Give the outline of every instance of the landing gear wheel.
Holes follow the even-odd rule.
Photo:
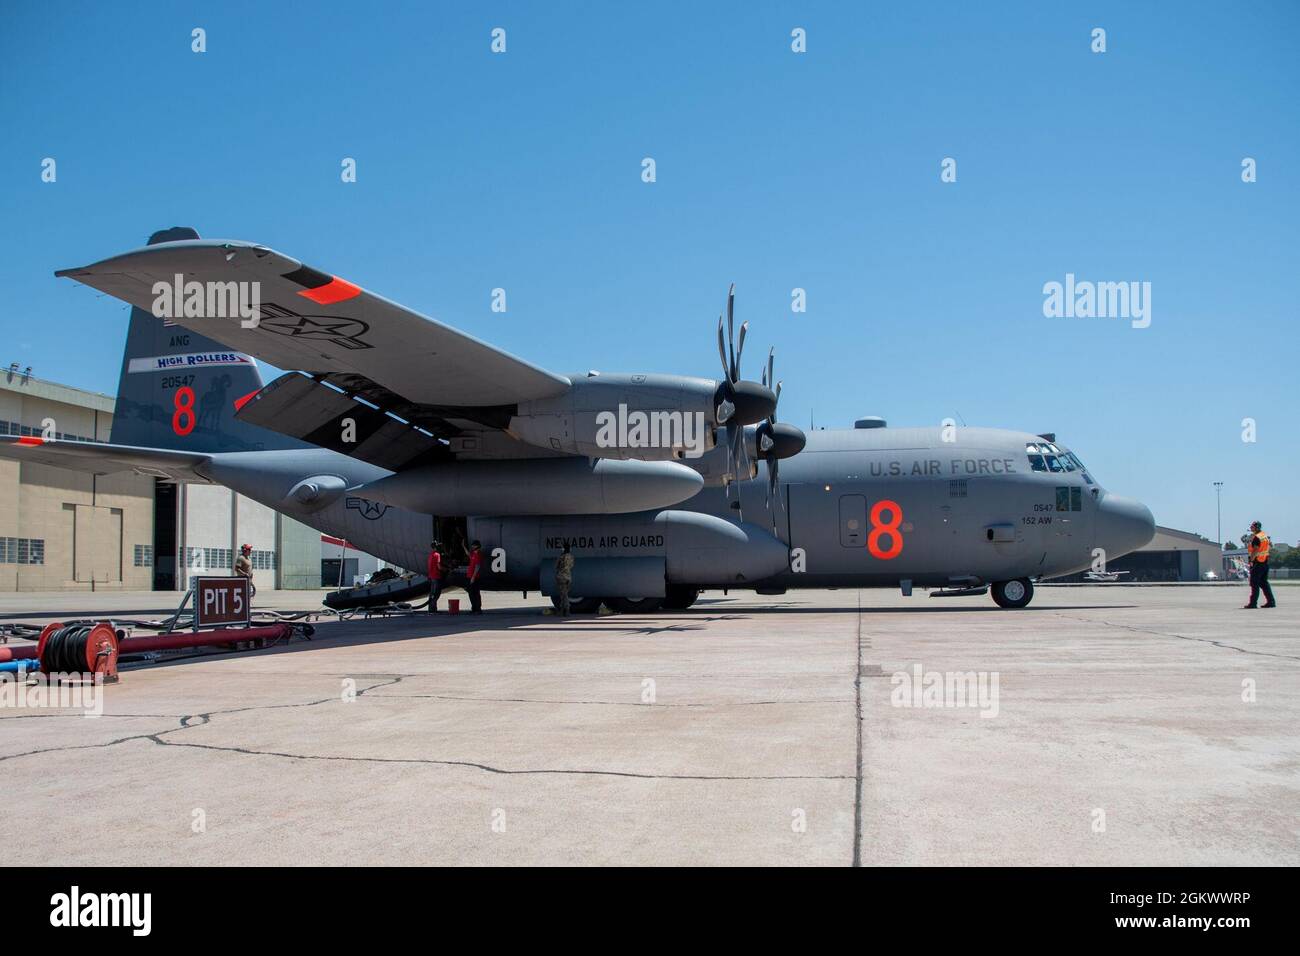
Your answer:
[[[699,589],[684,585],[669,584],[667,588],[667,595],[663,603],[663,608],[671,610],[685,610],[692,606],[698,598],[700,593]]]
[[[1022,578],[1009,581],[995,583],[992,587],[991,593],[994,601],[998,606],[1007,609],[1017,609],[1026,607],[1032,599],[1034,591],[1032,582],[1027,578]]]
[[[634,598],[619,597],[615,598],[605,598],[605,604],[618,613],[652,613],[660,609],[664,603],[664,599],[655,597],[641,598]]]
[[[576,597],[571,595],[569,600],[570,606],[570,613],[575,613],[588,614],[596,612],[599,608],[601,601],[599,598],[590,598]],[[559,599],[557,595],[551,595],[550,598],[554,608],[558,611],[560,607],[559,603]]]

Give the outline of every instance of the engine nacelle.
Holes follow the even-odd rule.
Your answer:
[[[594,458],[656,460],[693,460],[714,446],[718,411],[715,399],[719,383],[706,379],[656,375],[595,375],[574,381],[571,390],[555,398],[520,403],[507,428],[512,436],[537,447]]]

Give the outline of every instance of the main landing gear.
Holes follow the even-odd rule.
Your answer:
[[[590,614],[598,611],[602,603],[612,611],[629,614],[652,613],[661,609],[674,610],[685,610],[695,603],[700,593],[699,589],[689,586],[668,584],[665,598],[651,597],[640,598],[630,597],[586,597],[570,596],[570,612],[577,614]],[[552,595],[551,600],[558,611],[559,605],[558,596]]]
[[[655,597],[640,598],[613,597],[604,599],[604,603],[612,610],[619,613],[652,613],[660,609],[664,603],[664,599]]]
[[[601,602],[601,598],[587,598],[570,595],[570,613],[585,614],[595,613],[599,609]],[[557,612],[560,607],[558,595],[551,595],[551,601]]]
[[[1026,577],[1009,581],[993,583],[991,593],[994,602],[1000,607],[1006,609],[1017,609],[1026,607],[1032,599],[1034,591],[1032,582]]]
[[[620,613],[652,613],[661,609],[672,610],[686,610],[698,599],[700,592],[698,588],[676,584],[667,584],[665,598],[605,598],[604,602],[610,609]]]
[[[700,590],[687,585],[669,584],[666,589],[666,596],[664,600],[663,607],[670,610],[685,610],[692,606],[699,597]]]

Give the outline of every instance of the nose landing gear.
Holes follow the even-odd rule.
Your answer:
[[[1009,581],[993,583],[991,594],[994,601],[999,607],[1006,609],[1017,609],[1026,607],[1032,599],[1034,591],[1032,582],[1026,577]]]

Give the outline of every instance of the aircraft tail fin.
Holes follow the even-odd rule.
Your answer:
[[[162,319],[141,308],[132,307],[120,375],[110,442],[114,444],[203,453],[309,447],[302,442],[236,419],[237,408],[264,386],[255,359],[209,338]],[[188,227],[175,227],[154,233],[147,244],[199,238],[198,232]]]

